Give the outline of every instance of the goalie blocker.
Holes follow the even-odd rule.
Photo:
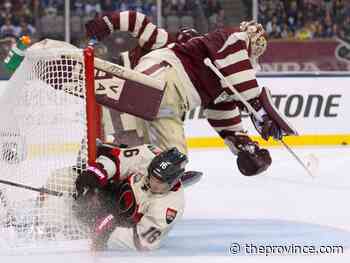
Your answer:
[[[262,116],[263,122],[258,121],[252,113],[250,116],[255,127],[259,134],[267,141],[270,136],[277,140],[281,140],[283,136],[287,136],[292,135],[297,136],[298,134],[295,128],[290,124],[286,118],[275,106],[272,100],[271,92],[267,87],[263,87],[261,92],[258,98],[254,100],[250,101],[250,103],[255,110]]]

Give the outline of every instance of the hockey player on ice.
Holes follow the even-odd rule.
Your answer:
[[[104,144],[98,148],[98,157],[93,165],[88,166],[77,178],[75,182],[77,193],[76,202],[74,210],[77,218],[90,228],[91,232],[92,246],[93,250],[114,249],[152,250],[158,248],[163,240],[174,225],[182,216],[184,207],[184,192],[181,178],[184,174],[187,157],[175,148],[162,152],[159,148],[151,145],[145,145],[125,149]]]
[[[23,222],[21,216],[17,218],[17,214],[8,209],[8,203],[5,196],[0,190],[0,228],[5,227],[10,234],[15,230],[35,240],[61,240],[86,238],[86,233],[90,234],[93,250],[114,249],[152,250],[158,248],[173,226],[182,216],[184,208],[184,188],[198,181],[202,174],[198,172],[185,171],[187,156],[181,153],[175,147],[164,152],[154,145],[143,145],[135,147],[123,148],[109,144],[103,144],[99,142],[97,146],[97,160],[82,170],[78,166],[59,169],[51,174],[43,188],[65,194],[64,196],[48,195],[42,192],[35,201],[29,202],[36,205],[33,220]],[[32,211],[29,206],[27,211]]]
[[[265,140],[271,138],[280,139],[285,135],[297,134],[272,104],[271,96],[267,88],[260,88],[257,82],[254,68],[257,64],[257,60],[265,51],[267,47],[267,41],[264,29],[261,25],[253,21],[240,23],[240,29],[232,28],[219,29],[204,35],[196,36],[183,43],[178,42],[169,44],[169,34],[164,30],[153,25],[145,15],[132,11],[125,11],[112,13],[89,21],[86,25],[87,36],[102,40],[114,31],[127,31],[137,38],[140,46],[147,48],[156,49],[141,58],[134,69],[167,82],[166,88],[157,119],[151,122],[138,119],[138,128],[142,131],[146,141],[155,144],[164,150],[176,146],[182,153],[187,153],[187,149],[183,126],[184,114],[188,111],[200,106],[204,108],[208,122],[219,134],[233,153],[237,156],[237,164],[241,173],[245,175],[256,175],[266,170],[272,162],[269,152],[265,149],[261,149],[257,143],[252,141],[243,127],[240,114],[245,108],[229,87],[221,81],[202,61],[209,57],[220,71],[261,116],[264,121],[259,123],[253,116],[252,120],[257,130]]]

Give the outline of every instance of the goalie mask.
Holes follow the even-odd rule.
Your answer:
[[[266,51],[267,45],[267,37],[264,29],[262,25],[253,21],[244,21],[240,23],[240,31],[242,32],[246,32],[248,36],[249,40],[249,49],[248,47],[250,57],[254,64],[257,64],[257,59]]]
[[[187,164],[188,160],[187,156],[178,151],[175,147],[161,153],[152,160],[148,168],[148,183],[152,193],[159,194],[165,193],[171,189],[181,178],[185,171],[185,165]]]

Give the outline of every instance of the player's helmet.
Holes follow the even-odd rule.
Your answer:
[[[188,160],[187,156],[178,151],[175,147],[163,152],[158,155],[153,159],[148,167],[148,173],[150,177],[153,176],[159,180],[167,184],[169,190],[178,182],[185,171],[185,165],[187,164]]]
[[[198,31],[193,28],[187,27],[184,27],[180,28],[176,35],[176,41],[179,43],[184,43],[188,41],[189,40],[194,37],[201,36],[201,35]]]
[[[252,20],[253,21],[244,21],[240,23],[240,31],[245,32],[247,33],[249,40],[250,51],[250,55],[253,60],[255,60],[264,53],[267,47],[267,37],[264,29],[262,25]]]

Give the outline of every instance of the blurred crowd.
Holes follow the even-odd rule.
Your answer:
[[[265,27],[269,38],[276,39],[297,39],[301,40],[338,37],[345,38],[350,38],[350,1],[346,0],[266,0],[259,0],[259,20]]]
[[[58,39],[62,39],[64,34],[64,7],[65,0],[0,0],[0,37],[3,38],[8,36],[19,37],[23,35],[29,35],[39,38],[48,37]],[[220,0],[162,0],[163,24],[170,32],[176,32],[180,26],[201,27],[204,31],[210,29],[223,26],[224,22],[224,12]],[[83,26],[86,21],[104,13],[115,11],[134,10],[144,13],[156,23],[157,11],[156,0],[70,0],[70,12],[72,36],[80,38],[83,31]],[[201,19],[205,19],[207,24],[204,28],[197,22]]]
[[[350,38],[350,0],[259,0],[259,22],[265,26],[268,36],[273,39],[288,38],[298,39],[331,38],[337,36],[345,38]],[[46,37],[58,39],[63,39],[64,33],[64,6],[65,0],[0,0],[0,39],[9,36],[18,37],[24,35],[30,35],[39,39]],[[222,3],[226,0],[162,0],[162,26],[171,32],[175,32],[182,26],[194,27],[203,32],[222,27],[227,21]],[[134,10],[144,13],[156,23],[157,11],[156,0],[71,0],[70,12],[73,43],[81,38],[84,31],[83,27],[86,21],[104,13],[115,11]],[[240,0],[246,4],[251,5],[252,0]]]
[[[166,21],[166,25],[167,29],[171,32],[176,32],[179,27],[182,26],[196,27],[200,32],[206,32],[214,29],[219,28],[224,26],[224,10],[220,0],[163,0],[162,7],[162,14]],[[207,24],[203,25],[203,22]]]

